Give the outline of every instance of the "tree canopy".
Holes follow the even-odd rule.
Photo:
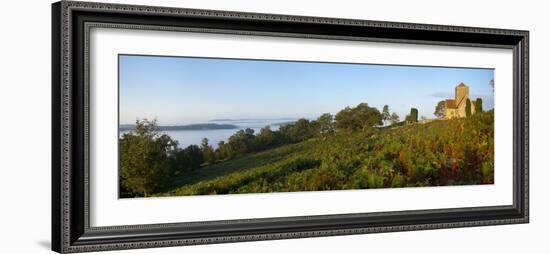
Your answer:
[[[339,130],[353,131],[360,130],[369,129],[382,124],[383,117],[379,110],[373,107],[369,107],[368,103],[361,103],[353,108],[347,107],[336,114],[335,118],[336,120],[336,128]]]
[[[392,126],[393,125],[398,123],[399,121],[399,117],[395,112],[393,113],[392,114],[390,118],[391,122]]]
[[[466,107],[465,109],[466,113],[466,117],[470,117],[472,115],[472,111],[471,104],[472,104],[470,99],[467,99],[466,102]]]
[[[318,125],[320,134],[323,135],[329,135],[334,133],[335,129],[334,116],[329,113],[324,113],[316,120]]]
[[[209,141],[207,138],[203,138],[201,144],[201,148],[203,155],[204,162],[210,163],[214,163],[216,159],[214,150],[210,144],[209,146]]]
[[[482,99],[481,98],[477,98],[475,102],[475,109],[476,113],[479,113],[483,111],[482,103]]]
[[[389,111],[389,107],[388,105],[384,105],[383,107],[382,114],[382,119],[384,123],[386,123],[391,120],[391,116]]]
[[[119,142],[120,162],[120,181],[121,187],[131,193],[136,193],[146,197],[161,187],[169,175],[168,160],[168,153],[173,151],[177,146],[177,142],[173,141],[168,135],[161,135],[158,131],[155,120],[150,121],[146,119],[141,121],[137,121],[135,129],[123,135]]]
[[[443,99],[441,102],[440,100],[436,106],[434,114],[436,117],[441,118],[445,117],[445,102]]]
[[[414,123],[418,122],[418,110],[415,108],[411,108],[410,113],[411,114],[407,115],[406,120],[407,123]]]

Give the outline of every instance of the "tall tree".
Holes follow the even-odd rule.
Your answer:
[[[436,117],[441,118],[445,117],[445,102],[443,99],[441,102],[440,100],[436,106],[434,114]]]
[[[415,108],[411,108],[410,114],[409,114],[408,118],[408,122],[413,123],[418,122],[418,110]]]
[[[389,107],[388,105],[384,105],[383,107],[382,114],[382,119],[385,124],[390,120],[391,116],[389,111]]]
[[[482,99],[481,98],[477,98],[475,104],[475,109],[476,113],[479,113],[483,112],[482,101]]]
[[[171,140],[168,136],[159,133],[155,120],[150,121],[145,119],[136,121],[136,125],[134,129],[122,136],[119,141],[120,165],[120,173],[121,179],[120,183],[124,189],[129,190],[142,196],[146,197],[153,193],[165,184],[170,174],[169,169],[168,154],[177,148],[177,143]]]
[[[493,93],[494,91],[495,84],[494,79],[491,79],[489,83],[492,88]]]
[[[466,117],[470,117],[472,114],[471,104],[471,100],[469,99],[467,99],[466,102],[466,107],[465,109],[466,113]]]
[[[334,116],[329,113],[325,113],[318,117],[316,121],[319,127],[319,131],[322,136],[333,134],[335,129],[334,122]]]
[[[224,160],[232,157],[233,156],[229,146],[226,142],[222,141],[219,141],[218,143],[218,147],[215,151],[217,160]]]
[[[397,124],[399,121],[399,117],[394,111],[391,115],[390,120],[392,125]]]
[[[204,162],[210,163],[214,163],[216,159],[214,149],[209,145],[209,141],[207,138],[203,138],[202,140],[200,149],[202,150]]]

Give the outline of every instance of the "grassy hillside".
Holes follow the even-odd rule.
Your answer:
[[[356,189],[373,188],[479,184],[493,184],[494,152],[494,135],[493,112],[478,113],[467,119],[440,120],[422,124],[413,124],[381,130],[342,132],[323,138],[315,138],[296,144],[287,145],[198,169],[175,178],[171,187],[156,196],[168,196],[214,194],[302,191]]]

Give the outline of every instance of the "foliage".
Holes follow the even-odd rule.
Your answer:
[[[375,126],[383,125],[382,124],[383,117],[379,110],[373,107],[369,107],[367,103],[361,103],[353,108],[347,107],[336,114],[335,118],[336,120],[336,130],[352,131],[363,130],[372,128]]]
[[[418,122],[418,110],[415,108],[411,108],[410,113],[406,118],[405,121],[408,123],[414,123]]]
[[[125,134],[119,139],[120,153],[120,197],[187,195],[238,193],[355,189],[360,188],[378,188],[475,184],[491,184],[494,180],[494,169],[493,110],[485,112],[480,110],[466,118],[434,121],[408,125],[398,124],[399,118],[395,112],[388,118],[389,106],[381,112],[364,102],[353,108],[348,107],[337,113],[335,117],[328,113],[322,115],[314,121],[303,119],[282,126],[275,132],[269,126],[263,127],[257,135],[252,129],[239,130],[230,137],[227,142],[219,142],[217,150],[211,147],[207,139],[203,139],[200,146],[192,145],[179,149],[178,143],[159,131],[155,121],[137,121],[134,129]],[[414,107],[405,120],[409,123],[418,122],[418,111]],[[390,119],[393,126],[380,127],[385,119]]]
[[[176,147],[169,155],[168,159],[170,168],[171,176],[180,174],[186,171],[199,169],[204,160],[203,154],[203,150],[196,145],[190,145],[184,149],[178,148]]]
[[[391,116],[389,111],[389,107],[388,105],[384,105],[383,107],[382,114],[382,119],[384,123],[386,123],[391,120]]]
[[[207,140],[203,140],[202,149],[195,145],[191,145],[183,149],[179,148],[177,141],[172,140],[168,135],[162,134],[157,127],[156,120],[151,120],[144,119],[136,121],[136,125],[134,129],[125,134],[119,139],[120,171],[120,197],[148,196],[163,189],[172,182],[172,177],[183,174],[187,171],[199,169],[203,163],[205,154],[211,157],[213,151]]]
[[[398,123],[400,119],[399,116],[400,115],[397,115],[394,111],[391,115],[390,120],[392,125],[394,125]]]
[[[120,181],[121,189],[125,190],[125,194],[131,196],[147,196],[161,188],[170,174],[168,164],[168,154],[178,145],[166,135],[161,135],[156,128],[156,120],[150,121],[146,119],[141,121],[137,121],[135,129],[121,136],[119,144],[120,156]]]
[[[171,187],[156,196],[273,192],[352,189],[363,188],[377,188],[485,184],[491,184],[494,180],[494,138],[493,111],[477,113],[468,118],[434,121],[422,124],[407,125],[380,130],[374,129],[367,131],[337,132],[322,139],[315,138],[293,144],[289,144],[265,151],[246,155],[239,158],[208,166],[177,177]]]
[[[334,130],[331,114],[323,114],[318,121],[310,121],[306,119],[299,119],[294,123],[282,125],[278,131],[272,131],[269,126],[263,127],[256,136],[253,130],[249,128],[238,131],[229,138],[227,142],[220,142],[214,153],[217,161],[223,161],[237,158],[247,154],[257,152],[276,147],[281,145],[301,142],[320,135],[330,135]]]
[[[325,113],[320,116],[319,117],[316,121],[318,125],[320,134],[323,136],[331,135],[335,133],[335,128],[334,117],[329,113]]]
[[[475,111],[476,113],[484,111],[483,110],[482,104],[482,100],[481,98],[477,98],[475,102]]]
[[[271,126],[265,126],[264,128],[260,129],[260,131],[257,135],[256,134],[254,147],[258,150],[265,150],[273,147],[277,145],[278,140],[277,139],[277,134],[272,131],[270,127]]]
[[[207,138],[203,138],[201,143],[201,147],[200,148],[202,152],[202,156],[205,162],[210,164],[215,162],[216,159],[214,149],[209,144],[209,142]]]
[[[472,115],[472,111],[471,104],[472,104],[470,99],[468,98],[466,101],[466,106],[465,110],[466,114],[466,117],[470,117]]]
[[[435,108],[434,115],[439,118],[441,118],[445,117],[445,101],[443,100],[441,101],[439,101]]]
[[[295,143],[303,141],[313,137],[317,135],[318,131],[316,124],[316,122],[311,122],[306,119],[302,118],[297,120],[294,124],[290,124],[286,125],[280,127],[280,131],[285,139],[289,143]]]

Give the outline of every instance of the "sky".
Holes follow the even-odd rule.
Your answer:
[[[483,109],[493,109],[494,95],[489,81],[493,79],[494,69],[357,64],[278,61],[152,56],[119,55],[119,115],[121,124],[135,123],[136,119],[146,118],[151,119],[156,118],[161,125],[203,123],[215,119],[241,119],[245,118],[272,119],[304,118],[313,119],[324,113],[335,113],[348,106],[353,107],[360,103],[365,102],[381,110],[384,105],[388,105],[391,112],[396,112],[402,120],[412,107],[418,108],[420,117],[434,118],[433,113],[438,102],[447,98],[454,99],[454,87],[462,81],[470,87],[470,99],[483,98]]]

